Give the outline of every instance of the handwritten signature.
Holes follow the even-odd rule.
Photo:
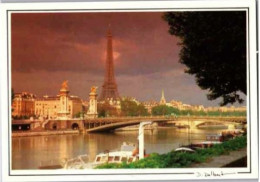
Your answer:
[[[229,175],[236,174],[235,172],[233,173],[225,173],[222,171],[220,172],[212,171],[210,172],[197,172],[195,173],[196,177],[220,177],[225,175]]]

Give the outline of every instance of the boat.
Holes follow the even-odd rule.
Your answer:
[[[222,142],[223,140],[223,135],[221,134],[207,134],[206,137],[206,141],[217,141]]]
[[[189,152],[194,151],[198,149],[209,148],[217,144],[221,144],[223,140],[224,139],[222,134],[207,134],[206,136],[206,140],[201,142],[191,143],[187,144],[189,145],[184,145],[174,150],[176,151]],[[190,136],[189,139],[190,141]]]
[[[188,145],[183,145],[176,149],[175,148],[175,152],[177,152],[190,153],[195,152],[196,149],[192,146],[191,141],[191,133],[190,120],[188,125],[177,125],[180,126],[184,126],[184,128],[188,128]]]
[[[62,163],[63,168],[66,169],[77,169],[92,168],[92,166],[90,162],[89,164],[89,159],[87,154],[83,155],[80,155],[74,158],[68,160],[64,160]]]
[[[94,162],[90,162],[87,154],[83,155],[80,155],[74,158],[68,160],[64,160],[62,164],[63,168],[66,169],[79,169],[94,168],[99,165],[101,164],[108,163],[120,163],[124,162],[128,163],[136,161],[139,159],[138,151],[135,145],[131,143],[123,142],[119,151],[105,151],[96,155]]]
[[[88,168],[92,169],[99,165],[107,163],[123,163],[121,162],[129,163],[133,162],[148,156],[148,155],[145,154],[144,145],[144,126],[147,125],[151,124],[153,122],[141,122],[139,128],[139,134],[138,139],[139,137],[139,145],[137,148],[135,144],[131,143],[123,142],[119,151],[111,151],[107,150],[101,153],[97,154],[94,161],[93,162],[89,162],[88,160],[88,156],[86,155],[81,155],[75,158],[67,160],[64,161],[63,166],[64,169],[84,169]]]
[[[133,162],[148,156],[148,155],[145,154],[144,145],[144,129],[146,125],[150,125],[153,123],[149,121],[147,122],[141,122],[139,126],[139,133],[138,137],[139,143],[138,149],[135,144],[132,144],[124,142],[122,146],[120,151],[113,151],[111,152],[107,151],[103,153],[98,154],[95,159],[94,164],[95,165],[99,165],[105,163],[120,163],[124,162],[129,163]]]
[[[228,129],[228,126],[221,123],[213,122],[215,123],[209,122],[204,122],[206,123],[199,124],[197,127],[197,128],[202,129]]]
[[[222,134],[221,132],[223,139],[223,141],[228,141],[226,140],[232,139],[238,136],[240,136],[244,134],[244,131],[240,129],[234,129],[232,130],[228,130],[222,131]]]
[[[105,163],[120,163],[124,162],[129,163],[136,161],[139,159],[138,150],[134,144],[124,142],[121,146],[121,147],[120,151],[108,151],[101,153],[97,155],[94,161],[94,165],[99,165]]]
[[[193,148],[195,150],[199,149],[210,148],[215,145],[217,144],[221,144],[223,142],[219,141],[204,141],[202,142],[193,143],[191,144],[191,148]]]
[[[195,151],[195,150],[189,147],[180,147],[176,149],[175,148],[175,152],[181,152],[190,153],[194,153]]]

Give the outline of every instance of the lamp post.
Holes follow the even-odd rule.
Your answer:
[[[153,123],[150,121],[147,122],[141,122],[139,128],[139,133],[138,137],[139,143],[139,159],[143,159],[144,157],[144,129],[145,125],[149,125]]]
[[[188,113],[187,117],[188,115],[188,126],[189,124],[188,133],[188,143],[189,141],[188,145],[191,145],[191,140],[190,131],[191,127],[190,118],[190,113]]]

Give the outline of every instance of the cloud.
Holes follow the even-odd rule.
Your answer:
[[[177,44],[179,40],[168,33],[168,27],[167,23],[163,21],[161,12],[132,12],[130,13],[13,13],[11,21],[12,41],[11,49],[12,69],[12,86],[16,92],[27,91],[37,94],[39,97],[45,94],[52,95],[56,95],[63,80],[69,80],[69,85],[71,94],[77,95],[86,100],[88,98],[89,90],[92,85],[98,86],[101,93],[105,70],[106,50],[107,43],[106,40],[106,33],[108,24],[112,24],[113,42],[113,48],[115,73],[119,91],[121,96],[132,96],[142,101],[154,99],[159,100],[161,96],[161,90],[164,89],[167,101],[174,99],[190,104],[217,105],[218,101],[208,101],[206,97],[207,91],[203,91],[196,85],[194,77],[184,73],[185,66],[179,63],[179,54],[180,48]]]
[[[119,17],[117,13],[100,14],[82,13],[50,13],[38,13],[22,14],[12,14],[12,71],[27,72],[43,70],[52,72],[53,71],[89,72],[100,74],[104,71],[106,52],[106,34],[108,22],[112,23],[115,68],[118,74],[128,74],[132,75],[139,74],[146,74],[158,71],[164,71],[173,68],[178,60],[179,47],[177,45],[177,38],[169,35],[167,31],[167,24],[161,19],[162,13],[122,13]]]

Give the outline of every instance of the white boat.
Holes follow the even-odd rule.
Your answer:
[[[175,148],[175,152],[182,152],[193,153],[196,151],[192,149],[187,147],[180,147],[176,149]]]
[[[64,160],[62,164],[64,169],[78,169],[91,168],[91,166],[89,164],[89,159],[87,154],[85,155],[80,155],[74,158],[68,160]]]
[[[138,160],[144,158],[145,154],[144,153],[144,126],[147,125],[151,124],[153,122],[141,122],[139,126],[139,133],[138,137],[139,141],[139,147],[137,148],[135,144],[134,144],[123,142],[119,151],[107,151],[96,155],[94,162],[89,162],[88,160],[88,156],[86,155],[82,155],[72,159],[68,160],[66,160],[63,164],[63,168],[66,169],[84,169],[88,168],[92,169],[101,164],[110,163],[121,163],[123,162],[130,163]]]
[[[105,163],[120,163],[124,162],[128,163],[136,161],[139,159],[138,152],[137,148],[136,148],[135,144],[131,144],[124,142],[121,147],[120,151],[114,151],[101,153],[97,155],[96,156],[96,157],[93,164],[95,165],[99,165]]]

